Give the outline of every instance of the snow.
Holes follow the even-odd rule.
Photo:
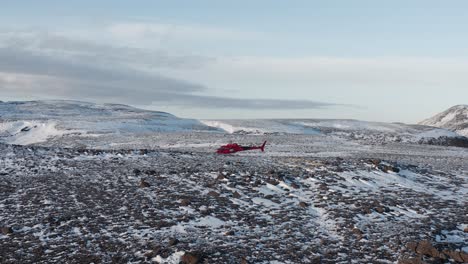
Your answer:
[[[143,262],[178,263],[185,252],[201,252],[208,263],[239,263],[244,256],[249,263],[310,263],[318,260],[327,263],[347,263],[352,259],[356,263],[396,263],[403,254],[411,254],[403,245],[411,241],[429,240],[440,247],[467,251],[466,215],[463,210],[468,196],[468,152],[466,148],[413,144],[416,139],[428,137],[455,136],[452,132],[432,127],[345,120],[225,120],[203,123],[193,120],[179,119],[167,113],[151,112],[120,105],[99,105],[76,102],[47,101],[0,105],[2,142],[19,142],[30,146],[16,146],[0,143],[0,219],[2,226],[13,227],[13,234],[0,234],[0,262],[10,263],[19,258],[31,263],[39,257],[58,263],[76,262],[80,259],[97,257],[104,263],[118,262],[135,263]],[[240,144],[250,144],[268,141],[266,152],[252,151],[220,156],[214,153],[217,147],[231,140]],[[56,106],[65,113],[62,117],[51,109]],[[147,181],[150,187],[140,188],[141,180]],[[178,243],[169,245],[168,240],[177,237]],[[388,171],[381,166],[391,166],[399,169]],[[215,191],[219,196],[207,195]]]
[[[307,119],[300,120],[292,119],[273,119],[269,120],[201,120],[204,125],[223,130],[227,133],[234,134],[248,134],[257,135],[280,134],[298,134],[307,135],[328,136],[356,140],[396,142],[417,142],[422,139],[445,137],[459,137],[460,135],[445,129],[421,126],[392,123],[370,122],[354,120],[347,120]]]
[[[449,137],[457,137],[461,136],[459,134],[448,130],[440,129],[434,129],[432,130],[427,131],[417,134],[416,134],[415,138],[417,139],[430,138]]]
[[[159,255],[153,258],[152,257],[152,261],[162,264],[179,264],[180,262],[180,258],[186,253],[183,251],[178,251],[176,252],[175,252],[168,257],[167,258],[163,258]]]
[[[226,132],[231,134],[236,133],[259,134],[276,133],[299,134],[320,134],[320,132],[314,129],[308,127],[304,125],[299,122],[283,122],[279,120],[252,120],[247,119],[243,120],[222,120],[218,121],[212,120],[202,120],[199,121],[206,125],[211,127],[220,129]]]
[[[451,137],[459,136],[444,129],[437,129],[432,127],[352,120],[304,119],[200,120],[178,118],[168,113],[143,110],[124,105],[110,104],[96,104],[73,101],[33,101],[29,102],[14,102],[0,103],[0,142],[24,145],[48,142],[52,145],[61,145],[65,143],[77,147],[111,148],[115,149],[131,147],[136,143],[140,144],[147,143],[140,148],[166,148],[171,149],[183,147],[180,142],[158,142],[157,137],[162,133],[176,133],[201,132],[214,135],[219,134],[246,135],[301,135],[323,137],[348,140],[360,140],[373,143],[390,142],[417,142],[426,138]],[[185,147],[196,148],[212,148],[223,142],[184,142]],[[28,126],[28,131],[20,131]]]
[[[4,142],[11,144],[25,145],[37,143],[44,142],[51,138],[56,137],[61,137],[68,134],[81,133],[77,130],[65,130],[57,129],[57,123],[50,121],[45,122],[33,121],[17,121],[7,122],[9,121],[0,123],[0,140],[2,137]]]
[[[105,135],[112,135],[118,138],[161,132],[204,131],[217,131],[212,128],[204,125],[197,120],[178,118],[168,113],[143,110],[124,105],[110,104],[96,104],[74,101],[32,101],[28,102],[0,102],[0,140],[7,143],[24,145],[33,144],[68,135],[72,135],[76,138],[90,139]],[[27,127],[31,130],[22,132],[20,130]]]
[[[445,111],[432,117],[420,122],[420,124],[430,126],[448,129],[457,133],[462,136],[468,137],[468,105],[459,105],[452,107]]]

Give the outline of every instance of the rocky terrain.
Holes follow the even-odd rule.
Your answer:
[[[0,102],[0,263],[333,263],[463,263],[468,261],[468,151],[465,138],[446,129],[419,125],[392,124],[346,120],[257,120],[201,121],[179,118],[167,113],[142,110],[116,104],[100,105],[70,101]],[[252,151],[226,155],[215,154],[216,148],[230,141],[244,145],[257,143],[267,141],[266,152]]]
[[[468,261],[468,153],[465,149],[415,145],[406,147],[397,145],[369,150],[362,146],[350,156],[341,151],[324,155],[295,155],[294,146],[286,149],[287,155],[272,146],[267,153],[249,152],[226,156],[213,154],[203,147],[144,150],[111,150],[67,149],[52,147],[0,145],[0,263],[283,263],[462,263]],[[205,141],[203,136],[191,134],[187,138]],[[318,146],[320,137],[309,137]]]

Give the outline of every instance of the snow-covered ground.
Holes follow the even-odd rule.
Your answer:
[[[141,144],[156,134],[165,133],[205,132],[215,137],[219,134],[262,135],[283,135],[288,134],[314,136],[324,136],[334,139],[341,139],[364,142],[368,144],[380,144],[398,142],[461,146],[468,146],[468,139],[446,129],[420,125],[409,125],[398,123],[384,123],[353,120],[299,119],[245,120],[199,120],[179,118],[168,113],[143,110],[124,105],[114,104],[97,104],[73,101],[31,101],[29,102],[0,102],[0,142],[23,145],[56,143],[60,142],[64,146],[71,145],[92,148],[113,148],[118,144],[124,144],[128,146]]]
[[[165,113],[144,111],[117,105],[97,105],[73,102],[58,104],[61,114],[51,109],[55,102],[1,106],[1,141],[11,144],[0,143],[0,263],[310,263],[421,263],[462,263],[468,261],[468,148],[422,144],[421,139],[434,138],[442,135],[452,139],[452,132],[431,127],[365,122],[350,120],[252,120],[202,121],[181,119]],[[268,140],[265,152],[252,151],[226,155],[215,155],[216,148],[230,141],[246,144],[260,143]]]
[[[75,101],[63,101],[0,102],[0,142],[25,145],[45,142],[50,139],[63,138],[70,140],[69,135],[78,138],[96,138],[103,135],[113,135],[117,137],[124,138],[130,135],[142,135],[150,133],[161,132],[204,131],[211,131],[216,130],[203,124],[196,120],[179,118],[168,113],[143,110],[124,105],[112,104],[97,104]]]
[[[98,263],[176,263],[183,259],[193,258],[210,263],[294,263],[391,263],[419,255],[411,246],[430,242],[431,247],[447,259],[466,256],[468,241],[467,225],[468,205],[468,151],[464,148],[408,144],[362,145],[355,142],[337,141],[321,135],[270,135],[272,141],[264,153],[253,151],[224,156],[214,154],[215,145],[229,139],[261,142],[266,135],[217,135],[216,139],[204,133],[160,133],[157,139],[158,147],[151,149],[118,148],[114,150],[68,149],[53,147],[0,145],[0,228],[0,263],[58,263],[83,261]],[[425,253],[418,253],[430,262],[436,260]]]
[[[461,135],[446,129],[420,125],[410,125],[399,123],[390,123],[370,122],[355,120],[349,120],[305,119],[274,119],[272,120],[201,120],[201,122],[208,126],[214,127],[232,134],[253,134],[257,135],[268,134],[286,134],[323,135],[354,140],[362,140],[382,143],[387,142],[410,142],[414,143],[424,141],[428,139],[451,138],[461,137]]]

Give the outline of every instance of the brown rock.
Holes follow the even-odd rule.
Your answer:
[[[179,243],[179,240],[176,238],[170,238],[168,242],[169,247],[170,246],[173,246]]]
[[[142,179],[141,179],[139,187],[142,188],[146,188],[151,186],[149,183]]]
[[[270,184],[275,186],[279,184],[279,182],[277,180],[269,178],[270,179],[265,180],[266,182]]]
[[[371,208],[367,207],[364,207],[362,210],[363,214],[371,214],[372,212]]]
[[[379,206],[375,208],[375,212],[376,211],[379,213],[384,213],[385,211],[385,209],[381,206]]]
[[[219,197],[220,195],[220,194],[214,191],[210,191],[207,195],[213,197]]]
[[[199,254],[192,252],[187,252],[180,258],[180,262],[183,264],[195,264],[200,263],[200,259]]]
[[[303,208],[305,208],[309,206],[307,203],[301,201],[301,203],[300,201],[298,205]]]
[[[464,232],[467,233],[468,233],[468,226],[464,228]]]
[[[1,229],[1,233],[5,235],[12,234],[14,232],[12,228],[10,227],[2,227]]]
[[[416,257],[412,258],[403,258],[398,261],[398,264],[424,264],[424,263],[421,259],[420,257]]]
[[[144,256],[147,258],[152,258],[156,256],[155,252],[153,251],[155,250],[150,250],[146,252],[145,251]]]
[[[456,251],[452,250],[445,250],[444,253],[454,260],[459,263],[465,263],[463,258],[462,257],[461,252]]]
[[[219,180],[223,180],[227,178],[221,173],[219,173],[216,179]]]
[[[377,166],[381,163],[381,160],[379,159],[370,159],[369,162],[374,165]]]
[[[408,242],[406,245],[406,248],[414,252],[416,252],[416,247],[417,249],[418,243],[413,241],[412,242]]]
[[[426,255],[433,257],[439,257],[440,254],[438,250],[432,246],[431,242],[427,240],[422,240],[418,245],[416,249],[416,253]]]
[[[364,233],[358,228],[354,228],[353,227],[352,232],[357,235],[361,235]]]
[[[241,195],[236,191],[232,194],[234,196],[232,197],[238,199],[241,198]]]
[[[185,206],[187,206],[191,204],[191,201],[188,199],[183,199],[180,201],[180,205]]]
[[[460,251],[460,255],[462,259],[464,262],[464,263],[468,263],[468,253],[462,251],[461,253]]]
[[[228,231],[223,235],[228,236],[232,236],[236,233],[232,230]]]
[[[352,233],[356,235],[357,239],[360,240],[363,238],[363,232],[358,228],[353,228],[352,231]]]
[[[291,187],[295,189],[299,189],[301,187],[299,185],[293,182],[292,184],[291,182]]]
[[[328,188],[327,184],[323,183],[319,185],[319,189],[321,190],[325,190],[324,191],[328,190]]]

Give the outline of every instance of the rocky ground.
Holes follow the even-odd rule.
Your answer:
[[[180,263],[319,263],[468,263],[468,154],[466,149],[423,146],[365,146],[366,151],[319,155],[315,151],[303,156],[277,151],[275,156],[251,153],[220,156],[207,151],[181,149],[135,150],[88,150],[0,145],[0,263]]]

